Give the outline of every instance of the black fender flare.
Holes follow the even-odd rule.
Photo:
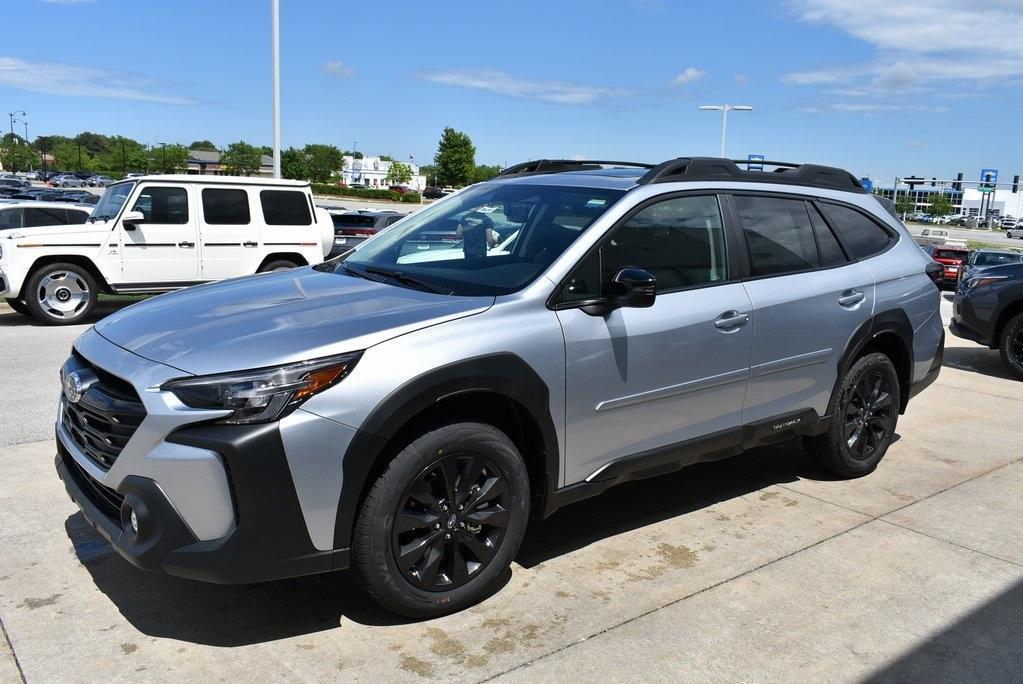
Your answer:
[[[913,345],[914,331],[907,314],[901,309],[889,309],[875,314],[857,328],[851,337],[838,361],[836,382],[828,406],[829,419],[843,377],[863,350],[875,339],[884,334],[893,334],[901,340],[907,354],[909,376],[906,380],[906,386],[901,388],[900,413],[904,412],[908,401],[913,369]]]
[[[473,392],[490,392],[514,401],[527,410],[539,429],[543,451],[544,475],[544,491],[538,493],[545,512],[552,494],[557,488],[561,468],[557,434],[550,410],[550,393],[547,385],[528,363],[514,353],[494,353],[470,358],[433,369],[406,382],[394,390],[376,406],[359,428],[344,455],[342,463],[342,485],[335,523],[334,549],[349,547],[359,509],[371,475],[383,459],[389,456],[385,451],[392,438],[417,415],[439,401],[461,394]]]

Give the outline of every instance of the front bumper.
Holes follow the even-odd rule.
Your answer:
[[[349,550],[318,551],[310,539],[288,467],[280,432],[276,424],[245,426],[203,426],[182,429],[168,436],[167,442],[215,452],[222,457],[229,475],[237,525],[224,537],[204,541],[198,540],[155,480],[133,475],[126,476],[115,489],[105,487],[77,463],[58,432],[56,468],[71,499],[78,505],[86,519],[125,559],[140,568],[203,581],[226,584],[250,583],[340,570],[349,566]],[[136,512],[139,530],[136,536],[127,524],[132,509]]]

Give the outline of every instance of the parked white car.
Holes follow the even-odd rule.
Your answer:
[[[948,230],[944,229],[930,228],[925,228],[921,233],[914,238],[919,245],[924,246],[931,244],[966,246],[966,241],[962,239],[952,238]]]
[[[0,203],[0,238],[4,231],[44,226],[84,224],[92,213],[92,207],[73,205],[62,202],[20,201]]]
[[[13,308],[52,325],[78,323],[90,313],[100,293],[158,293],[220,279],[320,263],[333,247],[333,223],[325,210],[314,208],[309,183],[289,180],[183,175],[159,175],[127,180],[110,185],[85,224],[0,230],[0,294]]]

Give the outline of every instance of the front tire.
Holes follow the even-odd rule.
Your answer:
[[[31,312],[25,303],[19,299],[5,299],[6,303],[17,313],[27,316],[32,316]]]
[[[528,522],[530,494],[526,468],[517,447],[503,432],[487,424],[467,422],[444,426],[424,434],[403,449],[374,483],[360,510],[353,539],[353,567],[358,582],[375,601],[392,612],[415,618],[432,617],[455,612],[483,600],[497,587],[518,550]]]
[[[31,315],[41,322],[51,325],[67,325],[79,323],[90,314],[97,301],[97,288],[94,278],[86,269],[76,264],[68,263],[55,263],[40,267],[28,279],[24,292],[24,298]]]
[[[882,353],[872,353],[857,360],[844,376],[830,410],[832,418],[828,431],[822,435],[804,438],[804,445],[814,463],[831,474],[843,478],[857,478],[872,472],[884,456],[895,434],[901,398],[897,373],[890,359]]]
[[[1023,380],[1023,312],[1010,319],[1003,328],[999,343],[1000,352],[1003,362],[1018,379]]]

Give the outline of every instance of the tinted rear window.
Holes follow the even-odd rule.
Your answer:
[[[298,191],[276,190],[264,190],[259,193],[265,221],[267,225],[308,225],[312,224],[309,207],[305,193]]]
[[[373,216],[352,214],[354,215],[332,215],[332,219],[334,227],[373,227],[375,224],[375,219]]]
[[[244,225],[250,223],[250,215],[247,191],[240,189],[217,189],[207,188],[202,191],[202,198],[204,219],[207,224],[214,225]]]
[[[885,250],[893,239],[890,234],[876,223],[859,212],[843,206],[826,203],[820,203],[820,208],[831,225],[839,234],[853,258],[861,259],[873,256]]]
[[[933,254],[933,258],[958,259],[963,259],[967,257],[967,252],[955,250],[948,250],[936,249]]]
[[[784,198],[748,196],[737,195],[733,197],[734,206],[740,218],[748,247],[751,271],[753,276],[775,275],[812,269],[820,265],[813,231],[804,201]]]

